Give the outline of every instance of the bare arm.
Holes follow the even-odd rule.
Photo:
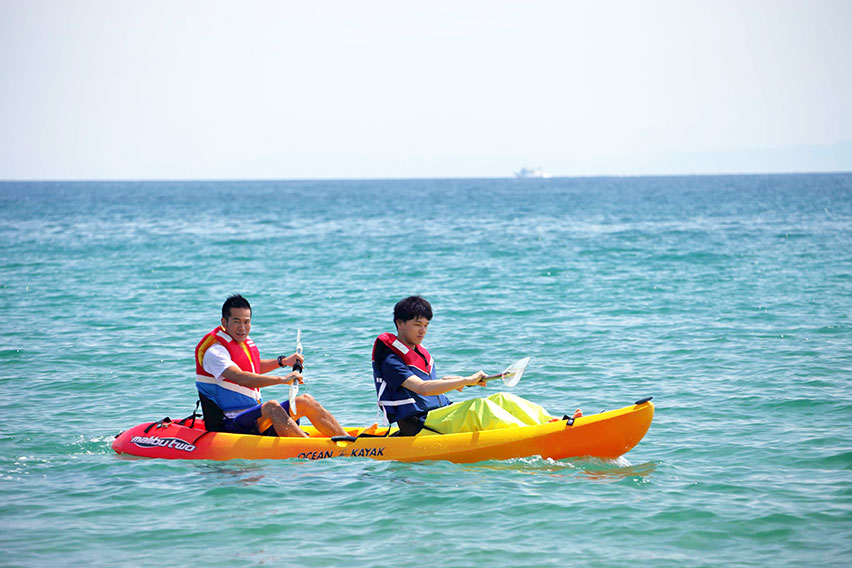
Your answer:
[[[485,387],[485,382],[480,380],[487,375],[482,371],[478,371],[472,375],[464,377],[460,376],[448,376],[435,380],[425,381],[413,375],[406,379],[401,386],[418,394],[424,396],[432,396],[442,394],[456,389],[460,390],[467,386],[478,384]]]
[[[260,374],[265,374],[276,369],[280,369],[277,358],[275,359],[261,359],[260,361],[259,370]],[[304,356],[297,353],[295,353],[290,356],[283,359],[282,361],[285,366],[292,367],[295,362],[304,362]]]
[[[250,388],[260,388],[274,385],[289,384],[296,379],[299,384],[303,382],[301,374],[297,372],[292,372],[284,377],[269,375],[265,375],[243,371],[237,365],[232,365],[222,372],[222,377],[242,386]],[[276,368],[277,368],[277,361],[273,360]]]

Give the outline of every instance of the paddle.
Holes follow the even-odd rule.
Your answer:
[[[518,360],[510,365],[501,373],[484,377],[482,380],[487,382],[494,379],[501,378],[507,387],[514,387],[520,380],[524,372],[530,361],[531,357],[528,356]]]
[[[296,416],[296,397],[299,391],[298,380],[294,378],[290,385],[289,392],[289,402],[291,415],[294,419]],[[301,342],[301,330],[300,327],[297,331],[297,337],[296,354],[302,354],[303,348]],[[292,367],[294,372],[303,372],[303,365],[297,360]]]

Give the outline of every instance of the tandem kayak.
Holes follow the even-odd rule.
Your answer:
[[[414,461],[437,460],[464,463],[535,456],[557,460],[572,457],[593,457],[614,459],[628,452],[644,437],[653,419],[654,406],[647,398],[630,406],[574,419],[568,418],[543,424],[451,434],[436,434],[426,431],[411,437],[392,436],[396,429],[381,428],[372,435],[363,435],[363,428],[345,428],[349,436],[325,437],[311,426],[303,427],[309,438],[287,438],[214,432],[207,432],[202,420],[173,422],[166,420],[140,424],[117,435],[111,446],[119,454],[153,458],[225,460],[236,459],[318,459],[362,457],[380,460]]]

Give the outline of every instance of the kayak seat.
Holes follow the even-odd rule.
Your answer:
[[[224,423],[224,413],[215,403],[203,395],[199,393],[199,399],[204,419],[205,427],[207,431],[221,432],[225,432]]]

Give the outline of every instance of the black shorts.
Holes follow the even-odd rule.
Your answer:
[[[247,409],[232,418],[225,417],[223,423],[224,431],[231,433],[273,436],[277,436],[274,427],[269,427],[262,433],[259,431],[257,422],[262,416],[261,403],[255,406]],[[289,401],[284,401],[281,405],[289,415],[290,409]],[[295,422],[299,425],[299,419]]]

